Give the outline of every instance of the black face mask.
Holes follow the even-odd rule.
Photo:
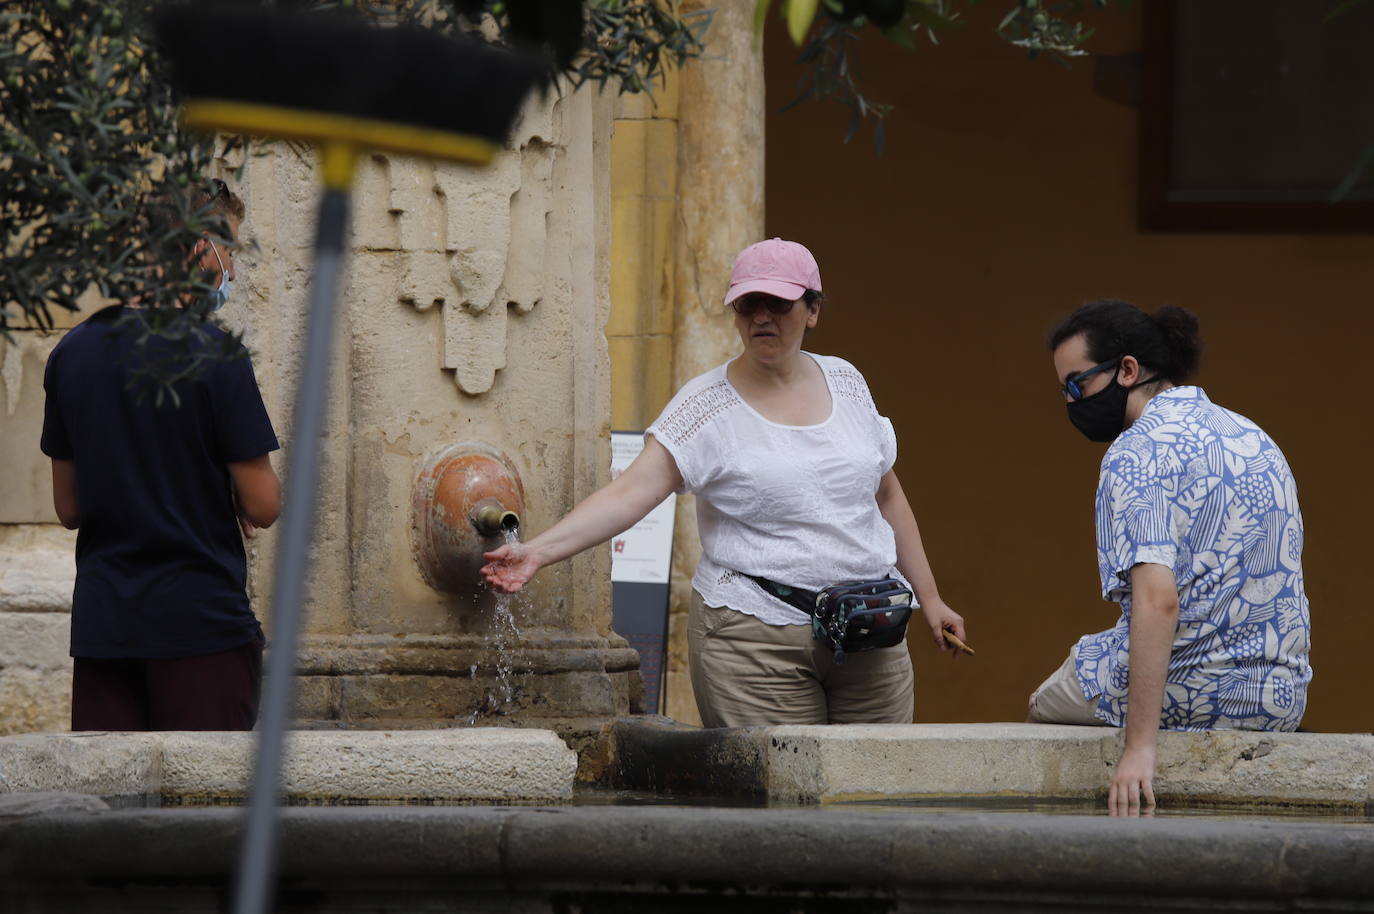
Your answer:
[[[1088,440],[1105,443],[1113,441],[1125,428],[1126,408],[1131,388],[1119,385],[1115,372],[1107,387],[1095,394],[1067,404],[1068,419]],[[1152,382],[1155,378],[1138,382],[1135,386]]]

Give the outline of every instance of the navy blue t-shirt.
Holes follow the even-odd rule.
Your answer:
[[[46,406],[41,448],[50,458],[74,461],[80,520],[76,551],[77,573],[72,606],[71,656],[97,658],[162,658],[196,656],[237,648],[262,635],[246,596],[246,557],[232,499],[228,464],[256,458],[279,447],[248,358],[216,362],[196,380],[178,382],[179,406],[166,397],[159,406],[150,392],[141,399],[128,381],[133,336],[115,329],[122,307],[106,308],[68,332],[49,357],[45,374]]]

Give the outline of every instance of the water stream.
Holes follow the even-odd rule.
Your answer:
[[[495,664],[496,679],[495,688],[487,691],[479,705],[469,714],[466,723],[471,727],[481,718],[499,717],[509,713],[508,708],[516,696],[516,686],[514,680],[514,665],[518,656],[517,649],[520,634],[512,610],[512,604],[524,594],[497,593],[494,602],[490,644]],[[504,544],[519,543],[519,527],[502,531]],[[479,671],[479,664],[472,664],[470,674],[475,680]]]

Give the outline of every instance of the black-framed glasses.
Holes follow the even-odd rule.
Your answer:
[[[763,294],[748,294],[738,298],[731,302],[731,306],[738,315],[745,316],[752,316],[757,313],[760,307],[766,307],[769,313],[776,315],[784,315],[790,312],[796,301]]]
[[[1080,400],[1084,396],[1082,384],[1087,379],[1097,374],[1116,367],[1120,362],[1120,357],[1111,360],[1105,361],[1083,371],[1069,376],[1060,389],[1062,394],[1072,400]]]

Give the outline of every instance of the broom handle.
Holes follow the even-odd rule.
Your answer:
[[[259,728],[258,749],[246,829],[241,846],[234,914],[260,914],[268,910],[269,893],[274,882],[278,826],[277,805],[281,784],[281,767],[293,703],[295,663],[303,613],[302,596],[308,573],[308,551],[312,537],[321,441],[326,410],[329,364],[349,205],[348,190],[326,187],[320,200],[315,247],[315,272],[307,324],[307,341],[293,416],[292,439],[280,541],[278,545],[273,596],[272,641]]]

